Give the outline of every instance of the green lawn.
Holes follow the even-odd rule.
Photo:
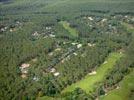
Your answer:
[[[47,96],[44,96],[37,99],[38,100],[66,100],[63,98],[59,98],[53,97],[55,98]]]
[[[129,91],[134,90],[134,70],[124,78],[120,83],[120,88],[119,89],[115,89],[109,92],[107,96],[104,96],[99,99],[103,100],[134,100],[134,94],[130,94],[132,93]]]
[[[103,64],[96,70],[97,74],[93,75],[86,75],[85,78],[76,83],[75,83],[70,86],[69,86],[62,91],[62,93],[73,91],[75,88],[79,87],[86,91],[88,93],[90,92],[88,91],[93,91],[93,90],[95,87],[95,83],[100,82],[101,82],[106,74],[107,72],[108,74],[109,69],[111,69],[113,67],[117,60],[118,60],[124,55],[117,53],[111,53],[106,60],[108,62],[105,64]]]
[[[44,96],[37,99],[38,100],[54,100],[54,98],[48,96]]]
[[[69,23],[65,21],[61,21],[60,24],[64,25],[63,26],[72,36],[77,37],[78,35],[78,31],[75,29],[70,27]]]
[[[128,32],[132,33],[134,33],[134,27],[133,26],[129,24],[124,22],[124,24],[122,21],[122,25],[126,28]],[[134,34],[133,34],[133,35],[134,35]]]

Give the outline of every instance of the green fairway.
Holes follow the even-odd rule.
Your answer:
[[[77,37],[78,35],[78,33],[76,29],[70,27],[69,23],[65,21],[61,21],[60,24],[64,25],[63,26],[72,36]]]
[[[43,96],[43,97],[38,98],[38,100],[55,100],[51,97],[47,96]]]
[[[112,68],[116,62],[116,61],[120,59],[123,55],[118,53],[111,53],[107,59],[106,58],[107,63],[105,64],[103,64],[96,70],[97,74],[90,76],[92,75],[86,75],[85,78],[76,83],[75,83],[70,86],[69,86],[62,91],[62,93],[73,91],[75,88],[79,87],[86,91],[88,93],[94,89],[95,85],[95,83],[102,81],[104,77],[106,74],[107,72],[108,74],[108,70]]]
[[[130,74],[125,77],[120,83],[120,88],[119,89],[115,89],[109,92],[108,95],[100,98],[102,100],[133,100],[134,99],[134,95],[132,94],[131,90],[134,90],[134,79],[133,81],[134,75],[134,69]]]
[[[134,26],[131,25],[126,23],[122,23],[122,24],[126,29],[128,32],[132,33],[134,33]],[[134,34],[133,34],[133,35],[134,35]]]

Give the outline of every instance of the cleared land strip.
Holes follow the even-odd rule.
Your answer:
[[[129,73],[131,74],[129,74],[120,82],[119,86],[120,87],[111,91],[105,96],[101,97],[100,100],[133,100],[134,99],[134,95],[132,94],[133,95],[129,95],[134,92],[132,92],[134,89],[134,69]]]
[[[76,29],[72,28],[71,28],[69,23],[65,21],[60,21],[62,22],[59,22],[70,34],[71,35],[75,37],[79,36],[78,35],[78,33]]]
[[[89,74],[85,76],[85,78],[75,83],[70,86],[69,86],[62,91],[62,93],[74,91],[73,90],[78,87],[83,89],[84,90],[88,93],[90,92],[88,91],[93,91],[93,90],[95,87],[95,83],[100,82],[102,81],[104,77],[114,65],[118,59],[119,60],[123,55],[124,54],[116,53],[111,53],[108,57],[105,62],[108,62],[106,63],[101,64],[101,66],[96,70],[96,74],[92,75],[89,75]]]

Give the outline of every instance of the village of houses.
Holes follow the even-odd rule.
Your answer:
[[[66,47],[66,52],[61,52],[63,48],[60,47],[60,46],[56,48],[55,49],[53,52],[49,52],[48,54],[48,58],[50,55],[50,57],[54,55],[55,53],[56,52],[63,53],[59,59],[58,57],[58,62],[55,63],[50,66],[49,65],[47,69],[45,69],[47,73],[51,73],[52,74],[56,77],[60,76],[61,73],[55,68],[56,63],[64,63],[64,61],[68,60],[73,56],[71,55],[76,56],[80,53],[77,53],[77,51],[83,47],[83,44],[79,42],[63,42],[63,45],[71,44],[71,46],[67,49]],[[97,22],[94,17],[88,16],[84,16],[86,17],[83,17],[84,22],[86,19],[86,23],[90,26],[88,27],[94,27],[93,25],[101,24],[106,23],[106,25],[114,32],[112,33],[117,33],[117,30],[115,26],[113,26],[110,24],[108,26],[108,20],[108,18],[102,18],[101,21],[99,21]],[[31,59],[30,64],[29,61],[24,62],[25,63],[20,64],[19,68],[21,73],[21,77],[24,78],[28,78],[28,73],[30,69],[32,66],[32,64],[33,63],[36,62],[38,62],[38,58],[34,57],[36,58]],[[45,29],[46,31],[43,33],[37,32],[39,31],[35,31],[30,35],[36,38],[41,37],[39,36],[43,36],[45,38],[56,38],[56,35],[52,27],[50,26],[46,26]],[[17,20],[13,26],[9,26],[1,25],[0,28],[0,32],[7,32],[5,31],[14,32],[18,30],[18,29],[23,27],[23,22],[18,21]],[[131,16],[125,16],[119,15],[121,16],[113,16],[114,19],[119,18],[128,22],[131,20],[134,20]],[[93,47],[97,44],[93,43],[87,43],[86,45],[90,47]],[[97,74],[96,71],[92,71],[92,72],[88,74],[91,75]],[[39,78],[35,76],[34,78],[33,76],[33,80],[38,81],[39,79]],[[81,54],[82,57],[84,57],[85,53]],[[103,63],[105,64],[108,62],[106,61]]]
[[[48,57],[52,57],[55,53],[60,52],[58,53],[62,53],[64,54],[62,54],[61,57],[59,57],[57,61],[59,62],[52,63],[55,61],[52,60],[51,66],[49,66],[46,70],[45,68],[45,73],[50,73],[54,75],[56,77],[58,77],[60,75],[60,71],[59,73],[58,71],[55,67],[57,63],[63,63],[68,60],[70,60],[72,56],[76,56],[79,54],[76,52],[82,48],[82,44],[78,43],[71,43],[72,47],[70,47],[66,50],[68,50],[67,52],[63,53],[63,52],[62,51],[63,48],[57,47],[59,48],[56,48],[52,53],[51,51],[48,55]],[[31,63],[22,63],[19,68],[21,71],[21,77],[23,78],[27,78],[29,69],[30,69],[31,66],[32,68],[32,63],[36,62],[39,60],[36,58],[33,59],[29,62],[33,62]],[[96,46],[95,45],[95,44],[88,43],[87,46],[92,47]],[[39,78],[35,77],[33,77],[33,80],[37,81]],[[88,75],[92,74],[91,75],[95,74],[96,73],[92,72]],[[81,57],[84,57],[84,52],[82,55],[81,53]],[[66,44],[65,42],[62,44]]]

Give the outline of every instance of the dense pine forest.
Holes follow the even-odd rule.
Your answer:
[[[0,100],[134,100],[134,27],[134,0],[0,0]]]

